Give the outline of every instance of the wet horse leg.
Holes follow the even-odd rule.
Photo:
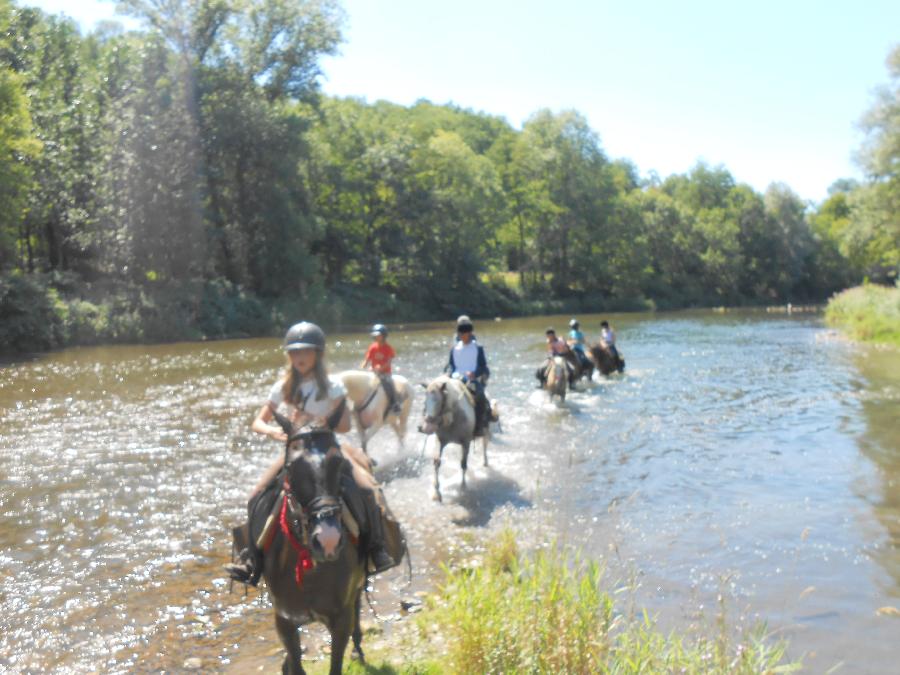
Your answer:
[[[331,651],[329,675],[341,675],[344,654],[351,635],[353,622],[355,617],[353,611],[343,611],[339,616],[332,621],[330,626],[331,640]]]
[[[433,459],[434,472],[432,484],[432,492],[431,496],[433,501],[441,502],[442,498],[440,490],[439,477],[439,471],[441,463],[441,458],[444,446],[438,438],[438,448]]]
[[[483,454],[483,464],[486,468],[488,465],[488,457],[487,452],[489,437],[489,433],[486,432],[482,438]]]
[[[461,468],[462,473],[461,490],[466,490],[466,477],[467,463],[470,446],[471,441],[467,441],[462,443]]]
[[[289,675],[306,675],[301,663],[302,655],[299,633],[298,631],[299,625],[291,621],[276,613],[276,628],[279,636],[287,652],[282,667],[282,673]]]
[[[352,654],[352,658],[359,661],[363,666],[365,663],[365,657],[361,646],[362,638],[360,619],[361,593],[358,593],[356,598],[355,607],[355,623],[352,635],[352,639],[354,647]]]

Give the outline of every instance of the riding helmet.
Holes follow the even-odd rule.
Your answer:
[[[470,331],[473,329],[473,325],[468,315],[460,315],[457,320],[457,331],[460,332]]]
[[[321,328],[315,324],[305,321],[293,325],[288,330],[284,339],[284,350],[289,351],[309,348],[313,348],[319,351],[323,351],[325,347],[325,335]]]
[[[386,337],[388,333],[387,327],[383,324],[378,323],[378,324],[373,325],[371,331],[371,335],[374,337],[378,335],[382,335]]]
[[[579,322],[576,318],[572,318],[569,323],[569,327],[573,329],[574,330],[578,330],[579,326]]]

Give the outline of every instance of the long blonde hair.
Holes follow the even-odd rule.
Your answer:
[[[282,387],[282,396],[284,401],[299,407],[302,402],[300,394],[300,389],[302,382],[302,377],[298,370],[292,365],[289,354],[287,356],[287,365],[284,375],[284,383]],[[324,350],[316,350],[316,360],[313,371],[313,375],[316,383],[316,400],[321,400],[327,397],[330,387],[327,371],[324,360]]]

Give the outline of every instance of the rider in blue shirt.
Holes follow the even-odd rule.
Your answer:
[[[590,365],[589,360],[585,351],[585,339],[584,335],[580,330],[580,326],[579,322],[576,318],[572,318],[569,323],[570,331],[568,335],[568,342],[577,357],[581,363],[583,369]]]

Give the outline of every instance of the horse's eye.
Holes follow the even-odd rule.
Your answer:
[[[301,455],[303,451],[302,445],[299,443],[292,443],[288,450],[287,461],[291,462]]]

